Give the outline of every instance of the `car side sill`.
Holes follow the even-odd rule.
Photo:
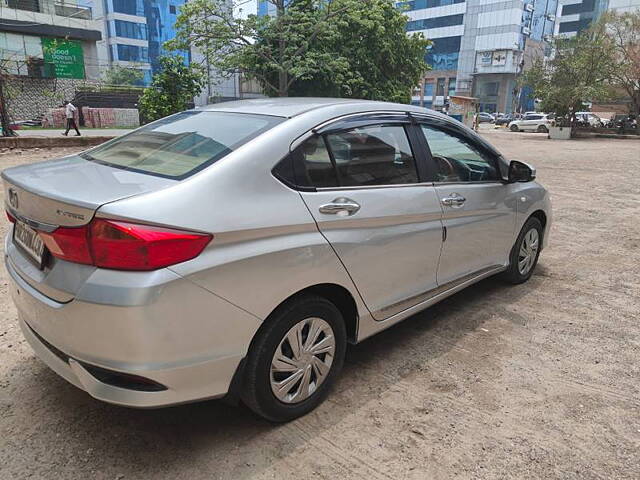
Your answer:
[[[506,270],[507,267],[502,265],[495,265],[478,271],[419,295],[425,299],[413,306],[380,321],[375,320],[373,316],[367,315],[367,319],[360,319],[357,343],[429,307],[475,283],[486,278]],[[410,300],[416,300],[413,296]]]

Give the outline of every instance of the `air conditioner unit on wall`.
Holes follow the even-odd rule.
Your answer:
[[[526,3],[524,9],[529,12],[533,12],[534,10],[534,5],[531,3]]]
[[[552,21],[552,22],[556,20],[556,16],[553,14],[550,13],[546,15],[547,20]]]
[[[529,36],[531,34],[531,30],[530,28],[525,26],[525,27],[522,28],[522,33],[525,35]]]

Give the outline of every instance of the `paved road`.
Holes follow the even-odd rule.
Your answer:
[[[530,282],[512,287],[490,278],[348,350],[344,373],[326,402],[311,414],[285,425],[271,425],[245,410],[214,401],[157,410],[135,410],[105,405],[64,381],[37,359],[18,331],[15,309],[7,297],[7,273],[0,268],[0,479],[190,479],[374,479],[637,479],[640,471],[640,249],[640,191],[635,173],[640,165],[640,140],[549,141],[545,135],[487,131],[482,133],[509,157],[531,162],[538,168],[539,179],[552,191],[555,221],[550,241]],[[0,154],[0,165],[18,164],[71,152],[42,151]]]
[[[118,136],[130,132],[132,129],[85,129],[83,128],[79,130],[83,136]],[[36,136],[59,137],[64,131],[64,129],[27,129],[23,130],[18,130],[17,133],[21,136]],[[75,135],[75,131],[71,130],[69,136]]]

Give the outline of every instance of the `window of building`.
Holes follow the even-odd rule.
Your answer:
[[[410,0],[406,1],[402,1],[397,4],[398,7],[405,10],[417,10],[421,9],[438,7],[443,6],[461,3],[465,3],[465,0]]]
[[[117,44],[117,59],[123,61],[149,62],[148,50],[148,47],[143,47],[132,45]]]
[[[415,162],[404,127],[399,125],[378,125],[364,127],[327,135],[327,140],[336,164],[340,186],[360,186],[417,183],[418,179]]]
[[[132,15],[140,16],[144,16],[144,7],[143,0],[113,0],[113,11],[117,13],[122,13]]]
[[[427,140],[432,157],[437,167],[436,182],[470,182],[499,180],[498,172],[492,160],[469,141],[461,136],[423,124],[421,128]]]
[[[578,14],[588,12],[593,12],[595,9],[595,0],[582,0],[580,3],[568,5],[563,5],[561,15],[564,16]]]
[[[458,61],[461,42],[461,36],[454,36],[452,37],[445,37],[434,39],[432,44],[428,49],[425,58],[426,62],[431,66],[433,70],[457,70]]]
[[[464,14],[458,14],[456,15],[452,15],[411,21],[407,22],[406,30],[411,31],[429,29],[438,28],[463,24]]]
[[[424,95],[427,97],[431,97],[433,96],[434,88],[434,84],[432,83],[425,83],[424,88]]]
[[[592,18],[585,18],[577,21],[565,22],[560,23],[559,29],[559,33],[563,33],[580,32],[588,28],[592,21]]]
[[[170,5],[169,7],[169,11],[170,13],[175,15],[177,13],[176,9],[177,10],[175,5]]]
[[[444,78],[439,78],[437,79],[436,90],[436,96],[444,96],[445,94],[445,83],[446,79]]]
[[[498,82],[489,82],[482,84],[481,95],[486,96],[497,96],[498,94],[500,83]]]
[[[147,25],[142,23],[138,23],[119,20],[115,20],[115,35],[122,37],[135,39],[146,40],[148,39]]]
[[[455,95],[456,91],[456,78],[449,78],[448,85],[448,95],[451,96]]]

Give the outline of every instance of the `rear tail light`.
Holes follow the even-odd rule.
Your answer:
[[[13,217],[6,209],[5,212],[8,220],[12,223],[15,223],[16,221],[15,217]]]
[[[157,269],[189,260],[199,255],[214,236],[210,235],[165,228],[103,219],[95,219],[84,227],[60,227],[50,233],[39,232],[45,244],[53,256],[72,262],[92,265],[109,269],[145,271]]]

